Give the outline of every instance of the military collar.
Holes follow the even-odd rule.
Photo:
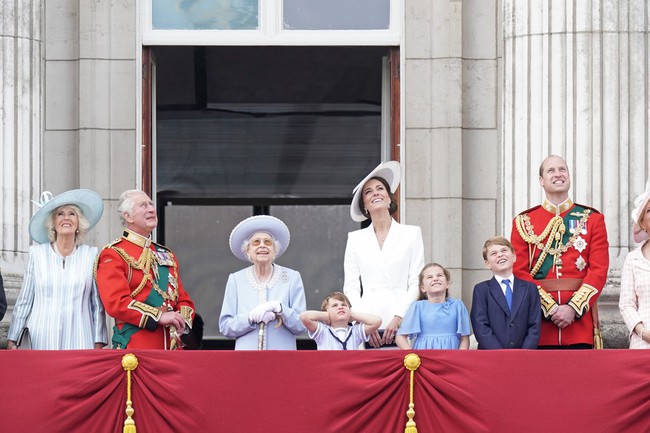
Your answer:
[[[568,197],[565,201],[558,205],[552,203],[545,199],[543,203],[542,202],[542,207],[549,212],[554,214],[559,215],[565,212],[570,209],[574,205],[573,201]]]
[[[151,245],[152,241],[150,237],[145,237],[135,232],[128,229],[125,229],[122,236],[124,239],[134,244],[143,248],[147,248]]]

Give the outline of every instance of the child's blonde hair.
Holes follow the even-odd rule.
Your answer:
[[[333,299],[338,300],[345,303],[350,308],[351,308],[351,304],[348,298],[344,293],[340,292],[333,292],[326,296],[321,305],[321,310],[323,311],[327,311],[328,303],[330,299]]]

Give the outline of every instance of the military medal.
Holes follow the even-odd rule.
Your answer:
[[[586,248],[587,244],[587,242],[582,237],[578,236],[573,246],[579,253],[583,253],[581,252]]]
[[[575,263],[576,264],[576,268],[580,271],[582,271],[586,268],[587,264],[587,263],[583,257],[581,256],[579,256]]]
[[[158,264],[154,261],[151,266],[151,269],[154,275],[155,280],[158,281],[159,279]]]
[[[162,251],[158,251],[154,253],[156,254],[156,260],[160,266],[173,266],[174,263],[169,252]]]

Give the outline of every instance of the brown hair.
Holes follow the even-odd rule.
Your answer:
[[[437,263],[433,262],[425,265],[421,271],[418,278],[419,294],[418,300],[427,300],[427,295],[422,291],[423,285],[424,272],[428,269],[434,267],[439,267],[443,272],[448,282],[451,283],[451,275],[449,271],[444,267]],[[445,298],[449,298],[449,292],[447,288]]]
[[[397,204],[397,200],[387,181],[383,178],[378,176],[374,176],[367,180],[362,187],[362,190],[358,197],[358,205],[362,212],[367,218],[371,219],[369,212],[365,208],[363,201],[363,188],[367,182],[374,179],[380,181],[384,186],[386,190],[391,201],[389,208],[389,214],[392,215],[396,212],[398,208]]]
[[[348,298],[344,293],[340,292],[332,292],[326,296],[321,305],[321,311],[327,311],[328,303],[330,299],[333,299],[338,300],[345,303],[350,308],[351,308],[351,304]]]
[[[492,237],[485,241],[482,251],[483,256],[484,260],[487,260],[487,256],[488,248],[493,245],[499,245],[508,247],[514,254],[514,248],[508,239],[503,237],[499,236],[497,237]]]

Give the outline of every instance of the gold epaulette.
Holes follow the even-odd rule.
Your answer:
[[[117,238],[112,242],[108,244],[105,245],[95,259],[93,269],[93,276],[96,282],[97,280],[97,271],[99,262],[100,254],[101,256],[101,251],[103,251],[108,248],[111,248],[122,240],[122,238]]]
[[[550,314],[558,305],[551,295],[544,290],[540,284],[537,287],[540,298],[541,308],[545,318],[549,318]]]
[[[582,317],[589,309],[589,302],[592,297],[598,292],[598,290],[589,285],[583,284],[580,289],[573,294],[568,304],[570,306],[576,311],[578,317]]]

